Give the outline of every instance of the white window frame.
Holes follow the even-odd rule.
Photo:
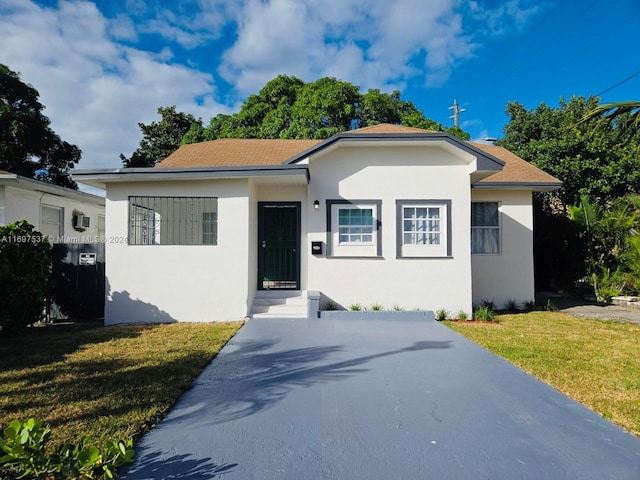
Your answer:
[[[347,200],[337,199],[335,200],[326,200],[327,210],[327,257],[381,257],[382,253],[381,238],[381,206],[382,202],[379,200]],[[372,214],[371,237],[371,241],[344,241],[344,237],[340,237],[340,227],[345,228],[353,227],[354,229],[363,228],[368,228],[368,225],[340,225],[340,212],[346,210],[355,210],[371,210]],[[353,235],[358,234],[355,231]]]
[[[426,199],[414,200],[396,200],[396,224],[397,258],[418,258],[451,257],[451,201],[439,199]],[[409,231],[405,229],[405,209],[436,209],[439,211],[438,226],[439,242],[428,244],[405,243],[405,233],[422,233],[429,234],[429,230],[416,230],[413,228]],[[422,221],[429,222],[429,217],[415,220]]]
[[[64,208],[59,206],[44,204],[42,204],[40,213],[41,217],[40,226],[41,233],[51,239],[51,243],[56,242],[62,237],[64,236]],[[44,209],[46,208],[58,211],[58,222],[48,222],[44,220]],[[52,232],[42,232],[43,228],[45,224],[49,226],[57,225],[57,234],[52,236]]]
[[[470,223],[471,227],[471,243],[470,247],[472,255],[494,256],[501,255],[502,249],[502,227],[501,202],[495,201],[478,201],[472,203],[471,219]],[[474,232],[480,230],[497,230],[497,252],[474,252],[473,248],[474,244],[473,240]],[[497,225],[473,225],[473,204],[496,204],[497,220]]]

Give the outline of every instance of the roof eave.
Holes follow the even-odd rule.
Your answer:
[[[102,189],[107,183],[116,183],[140,181],[181,180],[192,180],[238,178],[267,176],[304,175],[308,184],[310,178],[307,165],[267,165],[269,166],[223,167],[178,167],[156,168],[133,168],[111,169],[81,170],[74,172],[73,177],[76,181],[95,186],[102,185]]]
[[[71,198],[76,200],[104,206],[105,202],[104,197],[57,185],[44,182],[34,179],[11,173],[9,174],[0,174],[0,184],[12,186],[22,186],[26,189],[60,197]]]
[[[521,189],[530,190],[538,192],[549,192],[554,191],[562,187],[562,182],[529,182],[525,181],[519,182],[488,182],[483,181],[472,184],[472,188],[489,189]]]
[[[460,148],[464,151],[478,158],[477,170],[485,170],[500,171],[504,166],[506,162],[452,135],[445,132],[387,133],[364,133],[360,134],[354,133],[343,132],[337,134],[286,160],[283,164],[294,164],[299,161],[327,148],[340,141],[354,142],[365,141],[387,141],[391,140],[410,141],[433,141],[442,140]]]

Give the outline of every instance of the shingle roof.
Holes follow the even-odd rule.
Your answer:
[[[292,140],[270,139],[220,139],[194,144],[184,145],[156,166],[160,168],[175,167],[226,166],[240,166],[277,165],[282,163],[286,160],[321,142],[321,140]]]
[[[505,162],[502,170],[478,182],[479,184],[496,183],[531,183],[554,184],[561,185],[560,181],[551,175],[536,167],[508,150],[498,146],[478,143],[476,142],[466,142],[471,145]]]
[[[194,144],[184,145],[156,166],[157,168],[182,167],[206,167],[279,165],[324,141],[322,140],[247,139],[220,139]],[[480,184],[510,184],[515,183],[554,184],[561,185],[560,181],[509,151],[501,147],[473,142],[465,142],[470,146],[499,159],[506,163],[502,170],[478,182]],[[417,128],[386,124],[380,124],[343,133],[352,135],[363,134],[392,134],[441,133]]]

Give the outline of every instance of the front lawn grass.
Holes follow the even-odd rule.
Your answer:
[[[111,439],[136,439],[157,422],[189,387],[195,378],[241,326],[242,322],[181,324],[114,327],[70,330],[55,326],[28,329],[20,335],[0,336],[0,428],[4,428],[14,419],[25,420],[31,417],[48,422],[52,428],[52,443],[57,444],[67,440],[74,442],[84,435],[90,435],[99,443]]]
[[[470,322],[445,322],[448,326],[475,342],[507,360],[634,434],[640,437],[640,325],[636,324],[576,318],[566,314],[554,312],[533,312],[526,314],[500,315],[498,324]]]

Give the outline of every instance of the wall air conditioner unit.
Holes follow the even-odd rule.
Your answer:
[[[74,217],[75,220],[74,227],[83,229],[85,228],[89,228],[90,224],[90,217],[82,215],[79,215]]]

